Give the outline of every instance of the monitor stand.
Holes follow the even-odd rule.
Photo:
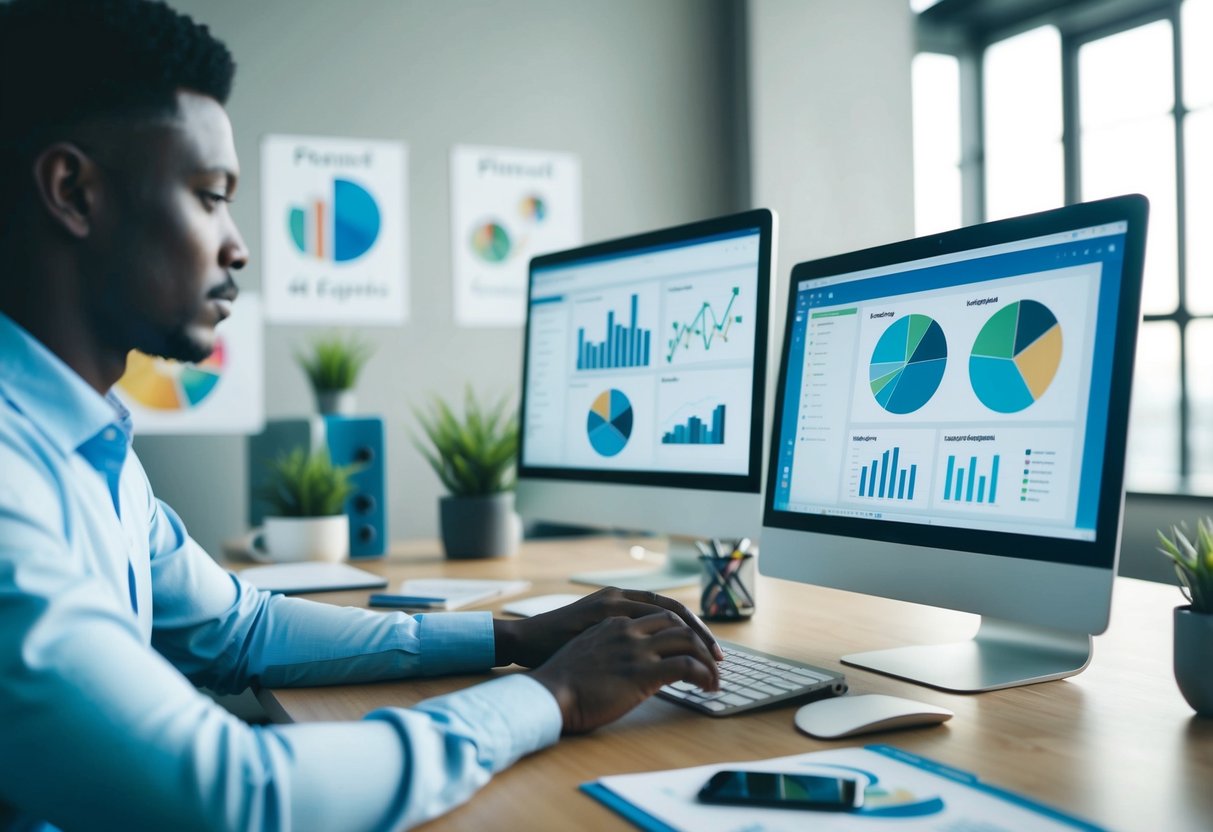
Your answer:
[[[700,577],[699,553],[694,538],[670,536],[664,564],[656,569],[630,569],[589,572],[572,575],[569,579],[575,583],[597,586],[614,586],[624,589],[657,591],[697,585]]]
[[[1092,643],[1091,635],[1048,629],[983,616],[977,634],[969,641],[942,645],[912,646],[853,654],[842,657],[843,663],[872,670],[910,681],[949,691],[965,693],[981,692],[1054,680],[1077,674],[1086,668],[1091,659]]]

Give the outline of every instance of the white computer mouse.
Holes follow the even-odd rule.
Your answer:
[[[795,715],[795,724],[802,731],[817,738],[834,739],[872,732],[937,724],[952,718],[954,714],[948,709],[912,700],[882,694],[868,694],[822,699],[802,706]]]

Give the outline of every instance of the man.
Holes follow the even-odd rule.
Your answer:
[[[521,622],[493,621],[487,612],[410,616],[345,609],[259,593],[221,569],[190,539],[177,515],[154,496],[130,444],[130,420],[109,390],[122,373],[131,348],[189,362],[206,357],[238,291],[231,275],[247,261],[246,247],[228,211],[239,177],[231,130],[223,107],[234,71],[230,55],[206,30],[158,3],[135,0],[14,0],[0,11],[0,827],[199,829],[384,829],[416,824],[460,803],[497,771],[565,734],[588,731],[625,713],[663,684],[681,679],[715,689],[719,647],[700,622],[676,602],[646,593],[601,592],[565,610]],[[324,684],[482,669],[513,663],[535,668],[405,709],[383,709],[356,723],[249,727],[217,707],[192,685],[236,692],[250,685]]]

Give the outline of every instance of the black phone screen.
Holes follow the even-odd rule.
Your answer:
[[[863,799],[856,780],[803,774],[740,771],[720,771],[713,776],[698,794],[701,802],[825,810],[848,811],[857,808]]]

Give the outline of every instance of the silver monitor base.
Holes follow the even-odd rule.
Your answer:
[[[613,586],[625,589],[656,591],[686,587],[698,584],[700,577],[699,553],[692,538],[670,537],[664,564],[658,568],[613,570],[582,573],[571,575],[570,580],[575,583],[597,586]]]
[[[913,682],[949,691],[965,693],[981,692],[1054,680],[1077,674],[1088,666],[1092,653],[1091,635],[1059,631],[984,617],[976,635],[969,641],[949,644],[905,647],[847,655],[842,658],[843,663],[872,670]]]

